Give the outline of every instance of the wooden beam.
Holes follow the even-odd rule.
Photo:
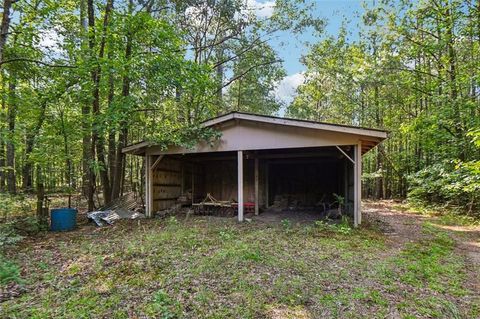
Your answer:
[[[151,169],[152,157],[151,155],[146,155],[145,158],[145,179],[146,183],[145,190],[145,209],[146,217],[150,217],[149,218],[153,216],[153,170]]]
[[[359,143],[357,147],[358,148],[357,152],[358,152],[357,158],[358,164],[357,162],[358,176],[358,205],[358,211],[357,216],[358,220],[358,224],[359,226],[362,222],[362,210],[361,206],[362,194],[362,143],[360,140]]]
[[[185,191],[185,163],[182,162],[181,167],[181,194],[184,195]]]
[[[337,145],[336,144],[336,148],[349,160],[350,160],[350,162],[354,163],[354,160],[341,148]]]
[[[195,166],[196,165],[192,164],[191,175],[191,184],[192,182],[191,189],[191,198],[192,204],[194,204],[195,192],[195,187],[194,189],[195,183]]]
[[[154,170],[155,170],[155,169],[163,158],[165,156],[163,155],[159,155],[153,164],[152,163],[151,169]]]
[[[237,173],[238,195],[238,221],[241,222],[244,220],[244,210],[243,189],[243,151],[239,150],[238,152],[237,150]]]
[[[257,158],[255,158],[254,163],[254,177],[255,199],[254,197],[255,205],[255,215],[259,215],[259,159]]]
[[[269,206],[269,164],[267,160],[265,163],[265,207],[268,208]]]
[[[353,171],[354,177],[354,226],[357,227],[361,224],[361,170],[362,172],[361,163],[362,156],[361,149],[361,141],[359,144],[354,146],[354,173]]]
[[[348,161],[343,161],[343,167],[344,173],[343,171],[344,185],[344,200],[345,208],[346,210],[346,206],[349,202],[349,193],[348,195],[349,187],[349,178],[348,173],[349,169],[349,165]],[[349,214],[351,213],[349,212],[348,212]]]
[[[306,158],[330,157],[334,157],[337,156],[338,158],[338,153],[337,153],[333,151],[321,151],[319,152],[304,152],[290,153],[264,154],[260,154],[256,156],[257,158],[264,159],[285,159]]]

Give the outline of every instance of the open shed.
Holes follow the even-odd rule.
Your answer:
[[[140,142],[123,148],[123,153],[145,156],[145,192],[146,214],[151,217],[154,212],[170,208],[178,203],[181,198],[185,202],[185,193],[190,194],[189,203],[195,205],[208,195],[221,201],[238,203],[235,210],[239,221],[244,221],[244,209],[252,209],[255,215],[282,200],[288,205],[293,202],[302,207],[315,207],[322,203],[342,198],[344,210],[353,217],[356,226],[361,223],[361,185],[362,155],[387,138],[387,132],[381,130],[244,113],[232,112],[206,121],[201,125],[218,130],[222,136],[212,143],[201,141],[191,149],[173,145],[166,149],[149,142]]]

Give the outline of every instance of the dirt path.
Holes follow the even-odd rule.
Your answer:
[[[378,201],[374,202],[367,202],[363,208],[366,221],[378,225],[382,231],[391,238],[393,247],[401,250],[407,242],[414,242],[426,237],[422,232],[422,223],[429,222],[433,224],[437,227],[446,231],[456,241],[456,253],[465,257],[469,285],[472,291],[477,291],[480,295],[480,226],[451,226],[440,224],[438,218],[429,216],[416,214],[411,212],[405,212],[395,209],[393,201]]]

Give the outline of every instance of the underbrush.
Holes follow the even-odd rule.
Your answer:
[[[20,272],[19,266],[15,263],[7,259],[3,254],[4,249],[10,246],[14,245],[24,238],[18,234],[12,222],[7,222],[9,223],[0,224],[0,284],[3,285],[9,284],[11,282],[21,283]]]
[[[19,283],[23,282],[22,281],[20,274],[20,267],[15,263],[5,258],[4,256],[0,255],[0,284],[2,285],[6,285],[12,282]]]
[[[429,206],[433,205],[445,207],[456,210],[460,214],[466,215],[480,220],[480,161],[461,162],[459,161],[446,161],[434,164],[408,177],[409,185],[409,190],[408,197],[410,201],[418,205]]]

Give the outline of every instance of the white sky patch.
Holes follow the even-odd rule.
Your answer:
[[[298,86],[304,83],[305,79],[305,76],[303,72],[299,72],[285,77],[280,81],[275,91],[275,95],[282,101],[287,105],[291,103],[296,95]]]
[[[275,1],[273,0],[262,2],[258,0],[247,0],[247,8],[250,10],[254,11],[258,18],[270,18],[273,14],[275,7]]]
[[[64,53],[61,46],[64,42],[64,38],[57,30],[53,29],[43,29],[40,34],[40,40],[38,45],[42,51],[52,53],[56,56],[58,56]]]

